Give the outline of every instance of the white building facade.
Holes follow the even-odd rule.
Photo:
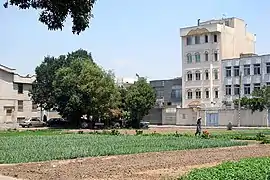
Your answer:
[[[202,22],[198,21],[197,26],[182,28],[180,30],[182,49],[182,80],[183,78],[182,87],[182,103],[184,108],[191,107],[210,108],[222,106],[222,80],[221,73],[222,75],[221,61],[222,59],[237,58],[243,53],[254,53],[255,49],[255,36],[247,31],[245,22],[243,20],[236,18],[225,18],[227,19],[213,20]]]
[[[26,118],[36,117],[40,117],[40,113],[38,111],[37,105],[33,104],[29,96],[29,91],[32,87],[32,83],[35,79],[35,76],[21,76],[15,73],[15,69],[13,69],[0,65],[0,123],[14,123]]]
[[[237,99],[240,97],[251,97],[252,92],[257,89],[259,89],[264,86],[270,86],[270,54],[266,55],[259,55],[261,56],[256,55],[241,57],[240,58],[226,59],[222,60],[222,66],[223,74],[222,72],[223,86],[224,97],[221,99],[229,105],[232,105],[233,100]]]

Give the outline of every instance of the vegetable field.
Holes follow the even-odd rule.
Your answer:
[[[64,134],[60,135],[46,135],[8,136],[0,136],[0,163],[12,163],[31,162],[51,160],[62,159],[71,159],[80,157],[103,156],[121,154],[130,154],[148,152],[154,152],[178,150],[207,148],[212,147],[223,147],[239,145],[244,145],[247,143],[241,142],[235,142],[230,140],[218,139],[206,139],[191,137],[179,136],[181,137],[171,136],[147,136],[125,135],[108,135],[86,134]]]
[[[251,158],[253,159],[248,159],[242,160],[238,162],[227,162],[215,167],[195,170],[190,173],[186,176],[178,179],[181,180],[215,180],[242,180],[246,179],[251,180],[266,180],[270,179],[270,158]]]

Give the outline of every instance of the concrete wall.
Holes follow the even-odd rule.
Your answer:
[[[152,109],[148,116],[143,119],[146,121],[150,121],[151,124],[155,124],[170,125],[177,125],[181,126],[196,125],[197,118],[200,117],[202,118],[202,125],[206,125],[207,121],[206,117],[207,113],[213,112],[218,113],[218,126],[227,126],[230,121],[235,126],[239,125],[238,124],[239,118],[239,111],[234,109],[218,110],[213,111],[201,110],[199,111],[188,108],[182,108],[168,107],[163,109],[159,108]],[[268,120],[268,115],[267,111],[251,113],[251,110],[241,110],[240,117],[240,126],[260,127],[264,126],[265,127],[270,126],[267,122]]]
[[[163,115],[162,110],[164,109],[160,108],[154,108],[150,110],[148,115],[143,118],[144,121],[147,121],[151,123],[149,124],[160,125],[162,124],[162,113]]]

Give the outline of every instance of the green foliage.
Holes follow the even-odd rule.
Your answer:
[[[72,20],[73,24],[72,28],[72,32],[78,34],[84,30],[89,27],[90,20],[93,16],[92,14],[92,10],[96,0],[39,0],[11,0],[10,0],[3,4],[6,9],[10,5],[17,6],[21,9],[28,9],[32,8],[34,9],[41,10],[39,17],[39,21],[43,23],[47,26],[49,30],[62,30],[65,22],[68,16],[70,16]]]
[[[270,107],[270,87],[265,86],[259,90],[254,91],[252,94],[252,98],[250,98],[244,97],[240,99],[240,103],[241,107],[242,107],[253,110],[252,111],[252,113],[256,111],[262,111],[265,109],[269,109]],[[238,99],[234,101],[235,106],[236,104],[237,106],[239,101]]]
[[[14,163],[29,162],[50,160],[59,159],[68,159],[93,156],[103,156],[121,154],[129,154],[147,152],[156,152],[172,150],[179,150],[194,149],[214,147],[223,147],[239,145],[246,145],[246,143],[227,140],[204,139],[192,137],[159,136],[150,136],[118,135],[107,135],[89,134],[85,133],[81,134],[74,133],[72,134],[52,135],[48,136],[41,135],[37,136],[36,135],[18,136],[5,136],[1,137],[0,159],[0,163]],[[115,130],[113,134],[118,134]]]
[[[143,134],[143,130],[137,130],[135,131],[136,135],[142,135]]]
[[[73,52],[66,55],[62,55],[57,58],[48,56],[44,58],[44,60],[35,70],[36,75],[36,79],[33,84],[32,87],[30,94],[29,94],[34,102],[35,103],[46,110],[48,110],[58,107],[56,106],[55,91],[53,86],[53,82],[55,79],[56,73],[60,68],[64,67],[68,67],[73,60],[76,59],[87,59],[91,62],[93,62],[91,54],[84,50],[80,49],[74,52]]]
[[[242,160],[238,162],[227,162],[215,167],[211,168],[207,168],[194,170],[186,176],[179,178],[179,180],[222,180],[242,180],[246,179],[251,180],[266,180],[270,178],[270,158],[250,158],[252,159],[248,159]]]
[[[86,59],[75,59],[71,62],[69,67],[63,67],[58,70],[56,74],[55,78],[53,82],[53,86],[55,93],[55,97],[57,109],[60,114],[65,117],[71,117],[75,119],[79,118],[83,115],[92,116],[96,118],[106,118],[111,113],[110,109],[113,109],[117,107],[119,102],[119,93],[117,88],[114,82],[114,78],[111,73],[108,73],[95,64],[91,62]]]
[[[140,122],[144,116],[148,114],[150,109],[154,106],[156,100],[155,93],[153,89],[147,82],[145,78],[138,77],[138,81],[137,81],[132,85],[129,87],[127,92],[126,99],[126,106],[130,113],[131,118],[132,122],[132,127],[138,129],[140,126]]]

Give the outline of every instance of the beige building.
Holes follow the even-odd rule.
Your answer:
[[[180,29],[182,48],[182,71],[183,77],[182,88],[183,100],[183,108],[190,107],[210,108],[223,106],[221,98],[224,94],[222,91],[221,78],[221,59],[238,58],[243,53],[255,53],[255,35],[247,32],[246,24],[243,20],[236,18],[225,18],[227,19],[213,20],[202,22],[198,21],[197,26],[188,27]]]
[[[35,76],[21,76],[14,71],[16,70],[0,65],[0,123],[14,123],[26,118],[36,117],[40,117],[40,112],[38,112],[37,105],[33,104],[28,94],[32,86],[32,82],[35,80]]]

